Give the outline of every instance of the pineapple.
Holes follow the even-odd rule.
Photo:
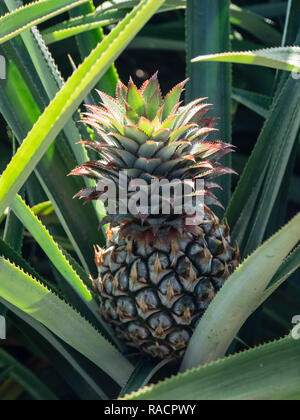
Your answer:
[[[87,162],[73,171],[71,175],[80,175],[99,181],[106,177],[113,181],[118,189],[118,174],[125,169],[130,180],[143,179],[150,185],[151,181],[164,178],[170,181],[177,179],[203,180],[205,197],[204,218],[200,224],[187,223],[187,214],[124,214],[120,210],[120,200],[116,198],[116,214],[108,214],[103,223],[110,223],[106,250],[97,246],[95,259],[99,274],[94,286],[101,299],[100,313],[104,320],[113,326],[116,336],[127,344],[154,358],[173,359],[182,357],[194,330],[210,303],[239,262],[239,248],[231,246],[229,225],[220,222],[209,206],[219,204],[211,189],[219,187],[210,179],[233,171],[218,163],[219,158],[232,151],[232,146],[219,141],[210,142],[206,139],[214,129],[214,118],[204,118],[210,107],[201,98],[183,107],[180,100],[186,81],[179,84],[163,99],[156,74],[138,90],[131,79],[127,87],[119,81],[115,99],[99,91],[102,107],[90,106],[83,120],[96,131],[101,141],[83,141],[85,146],[94,150],[100,155],[100,160]],[[100,199],[103,192],[93,186],[79,192],[77,196],[87,202]]]

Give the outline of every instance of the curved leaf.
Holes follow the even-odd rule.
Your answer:
[[[9,377],[14,380],[23,387],[25,391],[29,393],[35,400],[46,401],[54,401],[59,400],[53,393],[43,382],[38,379],[38,377],[25,367],[21,365],[18,361],[2,349],[0,347],[0,372],[2,368],[9,367],[5,374]],[[1,378],[1,372],[0,375]]]
[[[263,49],[254,51],[225,53],[212,55],[200,56],[193,59],[192,62],[217,61],[241,64],[245,64],[256,65],[289,71],[300,72],[300,47],[279,47],[277,48]]]
[[[282,340],[265,345],[187,372],[155,385],[143,389],[124,398],[128,400],[231,400],[300,400],[300,361],[299,357],[300,347],[300,342],[289,337]]]
[[[139,31],[164,2],[164,0],[143,0],[98,46],[73,74],[44,112],[21,146],[0,178],[0,215],[8,207],[14,196],[19,190],[33,170],[56,136],[65,125],[68,120],[76,110],[89,91],[94,87],[98,79],[103,75],[113,62]]]
[[[46,327],[65,342],[74,348],[98,366],[115,380],[121,386],[125,384],[133,369],[130,363],[107,341],[102,336],[91,324],[82,317],[70,306],[60,299],[39,282],[11,263],[3,258],[0,258],[0,296],[10,303],[26,313]]]
[[[89,0],[54,0],[40,0],[20,8],[12,12],[0,17],[0,44],[5,42],[31,27],[54,17],[70,9],[88,1]]]
[[[224,356],[234,338],[246,320],[255,310],[265,290],[280,266],[283,260],[300,240],[300,213],[293,219],[281,230],[259,248],[239,266],[226,282],[224,286],[213,301],[199,323],[186,351],[181,368],[182,371],[210,362]]]

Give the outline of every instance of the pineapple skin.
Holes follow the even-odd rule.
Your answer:
[[[228,226],[220,223],[214,213],[207,209],[207,218],[201,226],[195,227],[192,232],[186,232],[182,235],[170,235],[150,240],[122,233],[122,229],[118,227],[113,229],[106,250],[96,249],[96,260],[99,276],[95,283],[95,288],[101,299],[100,313],[104,320],[112,325],[118,338],[129,346],[137,348],[143,353],[154,358],[165,359],[177,359],[183,356],[192,334],[207,308],[228,277],[239,263],[240,258],[238,248],[231,247]]]

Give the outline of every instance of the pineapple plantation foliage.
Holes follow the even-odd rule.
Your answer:
[[[123,398],[129,400],[300,399],[300,346],[299,333],[300,303],[299,269],[300,263],[299,131],[300,119],[300,8],[298,0],[259,1],[239,0],[144,0],[138,1],[42,0],[38,1],[4,0],[0,3],[0,109],[1,115],[0,240],[0,317],[1,323],[0,362],[0,399],[59,400],[63,399],[100,400]],[[192,205],[202,202],[202,219],[175,210],[177,197],[150,190],[151,183],[164,180],[170,182],[176,180],[193,187],[180,198],[190,196]],[[158,212],[149,207],[124,212],[118,176],[124,171],[127,175],[126,184],[134,187],[127,198],[132,198],[142,184],[147,202],[156,199]],[[104,206],[104,180],[115,186],[116,195],[110,206]],[[128,86],[121,83],[131,77]]]

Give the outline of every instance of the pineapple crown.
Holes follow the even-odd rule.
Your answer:
[[[232,145],[217,141],[208,141],[207,137],[212,131],[216,131],[214,118],[204,118],[211,105],[204,102],[207,98],[198,99],[183,107],[180,101],[187,80],[177,85],[163,98],[156,73],[138,89],[131,78],[127,88],[122,82],[118,82],[115,99],[102,92],[98,92],[102,103],[100,107],[96,106],[87,106],[89,112],[85,113],[83,121],[95,130],[100,139],[79,142],[99,154],[100,159],[96,161],[89,161],[72,171],[71,175],[83,176],[94,180],[99,183],[104,179],[112,180],[118,188],[120,172],[126,170],[129,180],[143,179],[150,187],[151,181],[164,179],[171,180],[189,180],[193,183],[202,178],[204,182],[205,205],[220,205],[211,189],[219,186],[210,180],[220,175],[235,172],[217,162],[221,157],[233,150]],[[109,212],[103,223],[130,225],[134,224],[136,229],[143,231],[148,229],[157,230],[163,227],[181,229],[185,226],[186,215],[163,214],[153,215],[151,211],[141,214],[123,214],[120,210],[120,199],[116,198],[117,211],[113,215]],[[82,189],[76,196],[88,202],[100,199],[103,193],[96,186]],[[175,197],[170,197],[171,207]],[[194,195],[200,194],[195,191]]]

